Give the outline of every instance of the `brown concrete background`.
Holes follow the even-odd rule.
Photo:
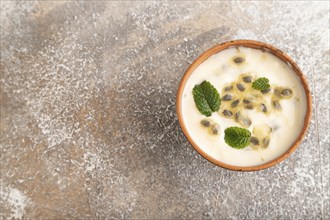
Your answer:
[[[168,218],[224,219],[330,219],[329,194],[329,2],[208,2],[204,1],[144,2],[119,2],[113,1],[79,2],[51,1],[35,2],[1,1],[1,136],[1,176],[0,207],[1,219],[21,218],[28,219],[86,219],[109,218],[160,219]],[[241,38],[258,40],[270,43],[288,53],[300,66],[310,82],[314,104],[312,125],[302,144],[293,155],[277,166],[259,172],[245,173],[229,171],[215,166],[204,159],[191,148],[180,129],[175,112],[175,97],[180,78],[188,66],[200,53],[214,45],[228,40]]]

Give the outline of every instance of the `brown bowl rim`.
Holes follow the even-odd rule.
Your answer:
[[[312,114],[312,99],[310,90],[306,79],[301,70],[298,66],[287,54],[273,46],[269,44],[253,40],[235,40],[229,41],[216,45],[202,53],[188,68],[184,74],[179,85],[176,97],[176,109],[178,120],[182,130],[189,142],[198,153],[206,159],[214,164],[227,169],[238,171],[256,171],[268,168],[273,166],[279,163],[285,159],[294,152],[301,142],[307,131],[311,120]],[[265,50],[271,53],[279,58],[285,62],[290,64],[297,75],[300,79],[305,91],[307,104],[307,108],[305,117],[304,121],[304,125],[298,137],[287,151],[277,158],[264,164],[253,166],[238,166],[227,164],[213,158],[204,152],[193,140],[189,134],[183,122],[181,102],[182,102],[182,95],[184,87],[188,79],[195,69],[203,62],[208,58],[216,53],[217,53],[230,47],[236,47],[241,46],[258,49]]]

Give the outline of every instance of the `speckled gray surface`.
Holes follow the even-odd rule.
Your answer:
[[[223,219],[330,219],[329,172],[329,6],[329,2],[162,2],[68,2],[60,1],[28,2],[1,1],[1,172],[0,211],[1,219],[19,218],[36,219],[77,218],[85,219],[110,218],[158,219],[165,218]],[[300,147],[288,159],[276,166],[259,172],[243,173],[226,170],[215,166],[204,159],[191,148],[180,129],[175,112],[175,95],[180,78],[188,66],[203,51],[218,43],[239,38],[253,39],[270,43],[285,51],[296,61],[308,78],[313,95],[313,119],[308,133]]]

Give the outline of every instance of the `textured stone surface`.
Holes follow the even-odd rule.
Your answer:
[[[176,2],[67,2],[61,1],[27,2],[1,1],[1,167],[0,216],[5,219],[16,218],[43,219],[66,218],[139,218],[252,219],[330,219],[329,176],[329,7],[328,2]],[[308,133],[300,147],[287,160],[272,168],[258,172],[245,173],[229,171],[215,166],[204,159],[191,148],[180,129],[175,112],[175,97],[180,78],[191,62],[203,51],[218,43],[237,38],[253,39],[270,43],[285,51],[294,58],[308,78],[313,95],[313,119]]]

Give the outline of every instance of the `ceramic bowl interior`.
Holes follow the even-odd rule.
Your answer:
[[[176,98],[176,109],[179,122],[182,129],[186,137],[195,150],[208,160],[213,163],[224,168],[239,171],[255,171],[267,168],[273,166],[278,163],[282,161],[290,155],[298,146],[302,140],[307,131],[311,119],[312,105],[312,100],[311,95],[307,81],[302,72],[295,62],[286,54],[280,50],[268,44],[261,42],[250,40],[234,40],[217,45],[211,48],[206,51],[195,60],[189,67],[182,78],[179,86]],[[182,95],[185,85],[187,81],[190,76],[198,66],[211,56],[221,51],[231,47],[237,47],[242,46],[257,49],[264,50],[276,56],[285,62],[292,66],[294,71],[300,79],[305,91],[307,104],[306,108],[306,114],[304,120],[304,124],[302,129],[299,135],[288,150],[283,154],[277,158],[264,164],[259,165],[255,166],[236,166],[224,163],[220,161],[213,158],[204,152],[193,140],[189,134],[185,125],[183,121],[182,110],[181,103],[182,105]]]

